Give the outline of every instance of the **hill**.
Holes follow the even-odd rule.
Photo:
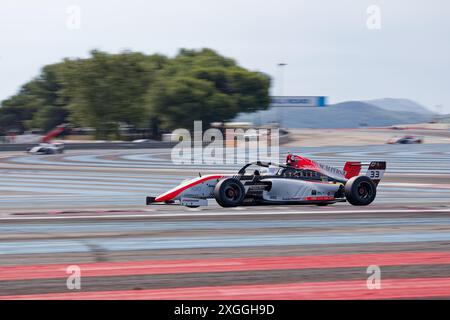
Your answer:
[[[278,119],[282,118],[282,127],[289,128],[355,128],[363,126],[387,126],[401,124],[419,123],[429,121],[433,116],[421,113],[400,111],[390,111],[365,102],[357,101],[348,101],[320,108],[291,108],[289,107],[275,108],[250,114],[240,114],[234,121],[250,121],[257,125],[264,124],[271,122],[277,122]]]
[[[383,109],[391,111],[412,112],[427,115],[433,115],[433,112],[427,108],[415,102],[407,99],[382,98],[384,99],[377,99],[365,101],[363,102],[371,104]]]

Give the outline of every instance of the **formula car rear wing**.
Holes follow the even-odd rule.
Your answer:
[[[373,161],[371,162],[366,163],[358,162],[347,162],[345,168],[344,166],[345,171],[349,172],[355,169],[351,169],[359,167],[358,173],[355,175],[359,175],[359,171],[360,171],[362,166],[367,166],[368,168],[365,174],[364,175],[369,177],[376,185],[378,185],[384,174],[386,169],[386,162],[384,161]],[[348,166],[348,170],[345,170],[347,168]]]

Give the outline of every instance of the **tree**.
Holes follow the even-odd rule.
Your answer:
[[[125,52],[115,55],[93,50],[89,59],[82,59],[67,62],[73,63],[73,67],[66,68],[64,77],[71,100],[70,109],[72,113],[71,119],[77,123],[95,128],[97,133],[97,137],[107,138],[110,132],[114,136],[118,136],[118,127],[119,123],[138,126],[149,121],[145,116],[146,112],[143,101],[144,94],[148,89],[156,71],[163,67],[166,58],[159,56],[146,56],[140,53]]]
[[[152,111],[161,121],[163,128],[168,129],[181,128],[192,128],[194,120],[202,120],[209,123],[217,119],[227,119],[236,114],[236,106],[232,97],[217,91],[212,83],[208,81],[190,77],[177,76],[169,78],[161,78],[152,87],[149,99],[152,107]]]
[[[69,113],[68,109],[60,106],[50,105],[44,106],[39,108],[33,115],[32,119],[25,122],[28,128],[39,128],[45,131],[49,131],[57,126],[66,122],[68,117]]]
[[[95,50],[85,59],[66,59],[60,63],[45,66],[36,78],[22,86],[17,94],[2,102],[0,110],[0,131],[5,132],[12,129],[22,131],[26,129],[37,128],[48,130],[61,123],[68,122],[74,125],[94,127],[98,138],[117,138],[119,134],[119,126],[124,125],[145,128],[152,127],[153,132],[159,132],[160,127],[166,130],[182,127],[191,128],[194,120],[204,120],[206,127],[210,122],[231,120],[240,112],[249,112],[268,108],[270,79],[263,73],[249,71],[241,67],[232,59],[222,56],[210,49],[194,50],[183,49],[172,59],[159,55],[149,55],[127,51],[115,55]]]
[[[169,130],[181,127],[192,128],[194,120],[202,120],[207,125],[215,121],[226,121],[232,119],[240,112],[249,112],[268,108],[270,99],[268,94],[270,83],[269,77],[261,73],[249,71],[237,65],[235,61],[221,56],[209,49],[204,49],[199,51],[183,50],[159,73],[155,82],[150,88],[146,99],[149,110],[160,119],[163,128]]]
[[[61,123],[65,122],[69,112],[66,108],[69,98],[61,93],[62,86],[58,75],[61,64],[47,65],[43,68],[39,76],[22,86],[18,93],[10,98],[2,102],[2,108],[0,108],[0,128],[3,128],[3,135],[9,130],[22,131],[26,129],[39,128],[45,130],[49,130]]]

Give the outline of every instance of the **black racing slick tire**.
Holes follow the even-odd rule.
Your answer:
[[[368,205],[373,202],[376,196],[376,186],[374,182],[370,178],[366,176],[356,176],[348,180],[345,185],[345,196],[348,202],[353,205],[358,206],[364,206]]]
[[[223,207],[234,207],[238,206],[243,202],[245,195],[245,189],[242,183],[238,179],[234,178],[227,178],[219,181],[216,185],[214,189],[214,196],[218,204]]]

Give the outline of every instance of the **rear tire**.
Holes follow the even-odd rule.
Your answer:
[[[214,196],[218,204],[223,207],[234,207],[238,206],[243,202],[245,195],[245,189],[242,183],[238,179],[234,178],[227,178],[219,181],[216,185],[214,189]]]
[[[370,178],[366,176],[356,176],[349,179],[345,185],[345,196],[348,202],[353,205],[358,206],[363,206],[368,205],[373,202],[376,196],[376,186]]]

